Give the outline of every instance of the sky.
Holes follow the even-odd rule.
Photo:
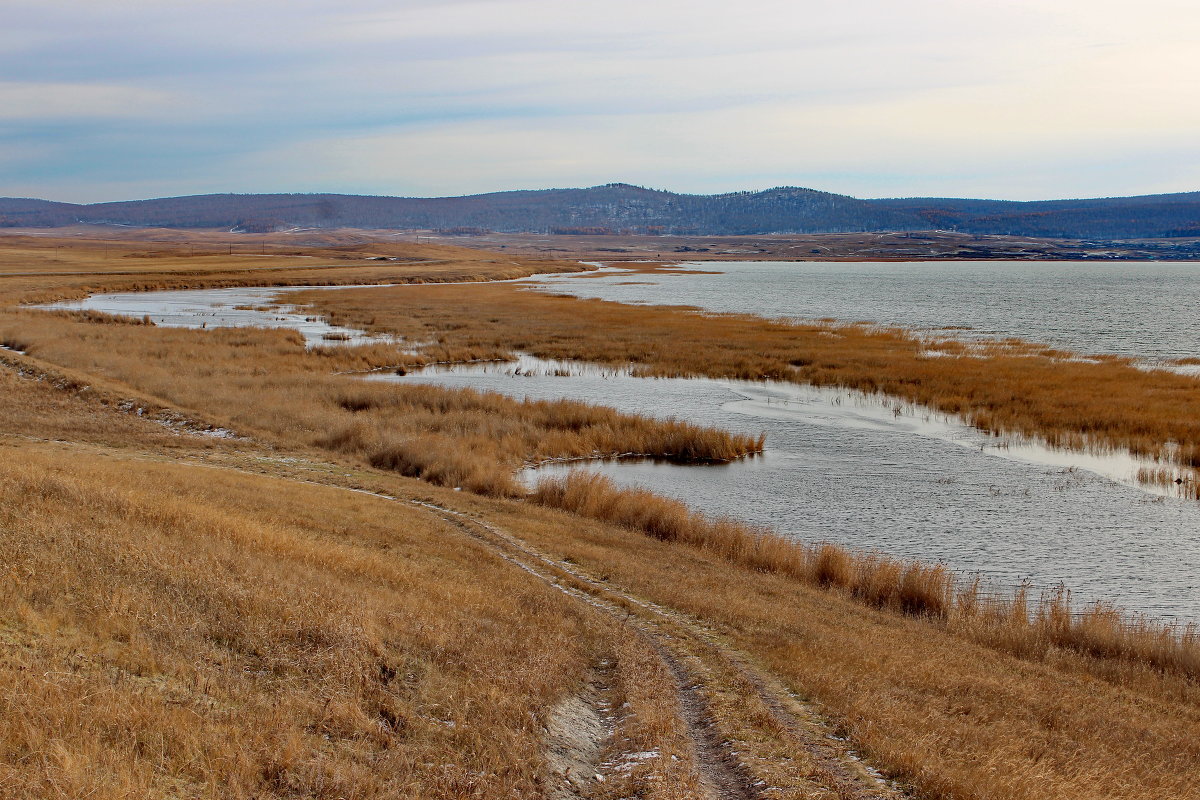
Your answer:
[[[689,0],[0,0],[0,195],[87,202],[220,192],[336,192],[409,196],[445,196],[511,189],[587,186],[616,181],[702,194],[793,185],[865,197],[938,196],[1043,199],[1200,190],[1200,4],[1186,0]]]

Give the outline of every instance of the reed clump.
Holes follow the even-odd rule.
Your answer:
[[[1037,600],[1031,600],[1028,587],[1018,587],[1010,597],[981,598],[978,583],[958,588],[949,627],[976,640],[1021,657],[1044,658],[1056,648],[1068,649],[1103,661],[1112,660],[1147,665],[1156,669],[1194,679],[1200,678],[1200,629],[1196,625],[1157,621],[1141,615],[1131,614],[1099,601],[1078,608],[1072,605],[1069,591],[1062,587],[1041,594]]]
[[[711,519],[674,500],[640,489],[622,489],[604,476],[576,469],[564,476],[542,479],[528,498],[535,503],[626,527],[663,541],[687,544],[756,571],[780,574],[816,587],[838,590],[870,606],[934,620],[958,634],[1023,657],[1043,659],[1056,647],[1094,657],[1146,665],[1193,679],[1200,679],[1200,629],[1126,615],[1100,603],[1074,612],[1064,590],[1041,598],[1031,608],[1026,587],[1018,587],[1011,596],[983,595],[977,578],[965,585],[943,565],[901,560],[880,554],[850,550],[830,542],[811,544],[784,538],[767,530],[752,528],[727,519]]]
[[[763,437],[739,435],[673,420],[653,420],[571,400],[519,401],[503,394],[466,389],[452,390],[420,384],[398,386],[382,384],[340,388],[332,398],[338,407],[355,417],[316,439],[318,445],[341,452],[364,455],[370,464],[446,486],[461,486],[484,494],[516,496],[522,492],[513,477],[513,470],[522,464],[565,458],[595,458],[634,454],[688,463],[724,462],[763,450]]]
[[[553,460],[641,455],[687,463],[724,462],[762,451],[764,437],[734,434],[677,420],[641,417],[571,400],[547,401],[519,400],[506,395],[408,382],[365,381],[360,377],[332,373],[419,366],[430,359],[384,343],[308,349],[297,331],[250,329],[193,330],[96,323],[90,320],[27,311],[0,313],[0,338],[24,344],[34,363],[50,363],[82,371],[167,406],[185,409],[219,427],[286,444],[322,448],[445,486],[458,486],[488,494],[514,496],[521,493],[512,474],[523,466]]]
[[[755,528],[724,518],[711,518],[689,509],[682,503],[642,489],[619,488],[606,476],[575,469],[564,476],[541,479],[529,497],[532,502],[630,528],[660,540],[691,545],[753,569],[781,573],[820,587],[841,589],[877,607],[899,610],[915,615],[944,618],[950,609],[948,599],[953,583],[949,572],[939,565],[929,566],[876,554],[858,553],[828,542],[813,545],[786,539],[764,529]]]
[[[54,309],[45,312],[77,321],[101,324],[136,325],[153,326],[154,324],[149,315],[138,316],[113,314],[87,309],[80,310]]]
[[[370,319],[373,331],[399,333],[424,341],[525,352],[548,359],[589,361],[618,368],[631,366],[635,375],[650,377],[708,377],[809,383],[892,397],[943,413],[959,415],[983,430],[1034,437],[1063,448],[1114,447],[1192,469],[1200,462],[1200,380],[1168,371],[1139,369],[1130,359],[1108,356],[1085,358],[1018,340],[981,344],[934,340],[894,329],[830,323],[799,324],[747,316],[701,313],[688,308],[635,306],[528,291],[511,285],[483,285],[466,287],[404,287],[303,294],[299,299],[342,324],[354,326]]]

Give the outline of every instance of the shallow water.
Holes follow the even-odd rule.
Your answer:
[[[115,293],[94,295],[82,300],[55,303],[40,307],[45,309],[88,310],[139,318],[148,316],[157,326],[195,328],[251,327],[293,329],[300,332],[309,346],[322,345],[359,344],[378,341],[399,341],[394,337],[378,337],[360,330],[331,325],[319,318],[299,312],[294,306],[273,305],[278,296],[286,292],[314,289],[330,289],[336,287],[262,287]]]
[[[966,339],[1020,338],[1086,354],[1119,354],[1154,362],[1200,355],[1200,262],[1120,262],[939,261],[933,262],[696,262],[689,268],[720,273],[630,275],[627,271],[608,271],[604,276],[539,278],[536,283],[558,292],[630,303],[694,305],[708,310],[807,320],[829,318],[844,322],[865,322],[918,329]]]
[[[770,526],[784,534],[945,563],[955,569],[979,572],[1005,586],[1026,578],[1042,588],[1065,584],[1078,600],[1104,599],[1158,616],[1200,621],[1200,503],[1164,496],[1134,484],[1137,462],[1119,454],[1062,453],[1014,439],[999,439],[909,406],[898,409],[877,399],[786,384],[633,378],[627,372],[525,358],[519,363],[432,370],[406,376],[372,375],[373,380],[415,381],[495,390],[519,397],[580,399],[650,416],[676,416],[694,423],[769,436],[765,455],[725,466],[687,467],[646,462],[588,463],[621,483],[643,486],[684,500],[697,509]],[[364,341],[364,332],[330,326],[286,308],[235,309],[264,305],[295,286],[103,295],[55,306],[140,316],[147,313],[158,325],[187,327],[249,325],[300,329],[310,344],[328,344],[325,334],[347,335],[349,342]],[[721,276],[650,276],[651,285],[618,286],[626,272],[610,277],[536,279],[545,286],[613,299],[699,304],[699,294],[726,310],[743,310],[695,282]],[[788,300],[760,290],[764,313],[779,316]],[[992,333],[1033,336],[1016,328]],[[1169,347],[1176,348],[1193,333],[1184,332]],[[549,466],[541,474],[569,466]]]
[[[601,403],[629,412],[676,418],[751,434],[766,431],[768,451],[762,456],[723,466],[683,466],[645,461],[593,462],[545,466],[533,471],[542,476],[580,467],[602,472],[623,485],[640,486],[684,500],[697,510],[729,516],[808,540],[824,540],[947,564],[955,569],[984,574],[993,584],[1012,585],[1026,578],[1040,587],[1068,586],[1078,601],[1105,599],[1158,616],[1200,621],[1200,504],[1134,486],[1137,463],[1127,457],[1063,453],[1031,443],[1000,439],[912,408],[896,409],[874,398],[784,384],[732,381],[634,378],[622,373],[526,359],[519,363],[458,367],[403,376],[376,374],[374,380],[465,386],[536,399],[567,397]]]

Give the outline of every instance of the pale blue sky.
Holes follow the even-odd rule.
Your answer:
[[[623,181],[698,194],[796,184],[862,196],[980,196],[1022,199],[1200,190],[1200,6],[1180,0],[755,0],[665,0],[392,0],[1,0],[0,5],[0,195],[90,201],[215,192],[320,191],[429,196]]]

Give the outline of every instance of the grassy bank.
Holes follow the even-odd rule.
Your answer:
[[[536,529],[529,511],[511,511],[493,518],[513,526],[524,516],[529,537],[596,574],[711,625],[720,641],[741,648],[805,699],[815,703],[879,765],[916,786],[917,796],[950,800],[1199,797],[1200,752],[1195,735],[1200,729],[1200,689],[1195,680],[1131,664],[1121,665],[1052,644],[1041,657],[1020,656],[983,643],[952,627],[865,606],[845,591],[829,591],[787,575],[731,564],[720,552],[643,537],[636,543],[606,524],[578,522],[555,513]]]
[[[1165,371],[1146,371],[1119,357],[1079,360],[1075,355],[1016,341],[978,348],[951,341],[929,342],[901,331],[849,326],[786,324],[747,316],[702,314],[683,308],[633,306],[531,292],[510,284],[468,287],[389,288],[306,295],[303,300],[335,322],[402,334],[447,346],[523,351],[549,359],[579,359],[619,367],[632,365],[636,375],[769,379],[834,386],[887,396],[962,417],[984,430],[1022,434],[1067,447],[1119,447],[1185,468],[1187,477],[1200,462],[1200,381]]]
[[[800,348],[834,343],[808,366],[901,369],[888,353],[917,345],[900,336],[849,329],[839,338],[756,321],[529,296],[494,285],[378,290],[385,301],[339,311],[431,344],[417,356],[386,346],[305,350],[298,336],[282,331],[163,329],[90,316],[0,310],[0,338],[27,353],[0,352],[0,550],[6,554],[0,603],[0,795],[49,797],[544,797],[570,780],[553,765],[564,750],[596,773],[576,788],[581,797],[668,800],[713,796],[721,781],[739,782],[747,798],[912,797],[958,800],[1200,798],[1200,693],[1193,640],[1149,625],[1141,629],[1101,609],[1078,616],[1053,598],[987,602],[937,568],[827,547],[806,547],[693,513],[676,503],[579,478],[543,486],[530,503],[510,483],[513,468],[543,459],[642,451],[694,461],[728,459],[761,447],[760,440],[578,404],[524,402],[490,394],[369,383],[337,372],[526,350],[554,358],[591,353],[604,364],[632,360],[646,373],[747,371]],[[0,278],[0,297],[126,286],[129,275],[88,276]],[[598,723],[592,758],[562,714],[582,704]],[[846,751],[853,747],[903,787],[879,785]],[[462,262],[433,265],[440,275],[489,269]],[[188,281],[242,280],[197,269]],[[143,260],[169,273],[175,256]],[[356,289],[335,302],[366,303]]]
[[[562,703],[604,671],[608,707],[627,710],[607,751],[616,762],[639,765],[595,786],[595,796],[698,797],[698,787],[672,678],[645,643],[615,627],[593,604],[571,598],[419,507],[337,489],[346,485],[457,509],[537,548],[568,570],[672,611],[708,652],[746,659],[781,682],[877,764],[927,798],[1188,798],[1199,794],[1200,691],[1195,681],[1150,669],[1104,669],[1104,660],[1062,647],[1030,659],[985,646],[946,625],[864,606],[847,591],[823,589],[789,575],[740,564],[701,540],[689,545],[523,503],[453,493],[383,473],[234,448],[213,450],[192,437],[170,449],[126,440],[120,448],[23,441],[0,437],[0,535],[13,558],[0,602],[0,704],[7,720],[0,757],[5,786],[19,796],[170,797],[306,796],[542,797],[549,784],[544,728]],[[701,672],[716,728],[746,757],[776,753],[763,769],[811,782],[820,772],[801,751],[774,746],[778,723],[754,706],[746,683]],[[830,797],[830,790],[814,787],[778,797]],[[58,417],[93,413],[76,397]],[[628,753],[665,756],[630,763]]]
[[[0,701],[5,721],[0,739],[0,787],[10,797],[510,797],[536,794],[542,765],[537,728],[564,686],[579,686],[591,664],[615,647],[610,633],[551,588],[536,585],[416,512],[316,487],[162,464],[152,465],[24,451],[0,464],[0,526],[7,576],[0,594]]]
[[[831,543],[810,544],[748,527],[731,520],[711,519],[689,510],[684,504],[643,490],[619,488],[604,476],[577,471],[561,478],[542,479],[530,498],[533,502],[632,529],[659,540],[689,545],[751,570],[784,576],[811,586],[837,591],[866,605],[927,619],[972,640],[1026,659],[1041,660],[1065,650],[1095,659],[1101,674],[1130,669],[1137,673],[1148,667],[1195,680],[1200,679],[1200,629],[1132,617],[1100,603],[1074,610],[1065,591],[1034,598],[1021,589],[1012,597],[981,594],[978,580],[965,584],[944,567],[851,550]]]

